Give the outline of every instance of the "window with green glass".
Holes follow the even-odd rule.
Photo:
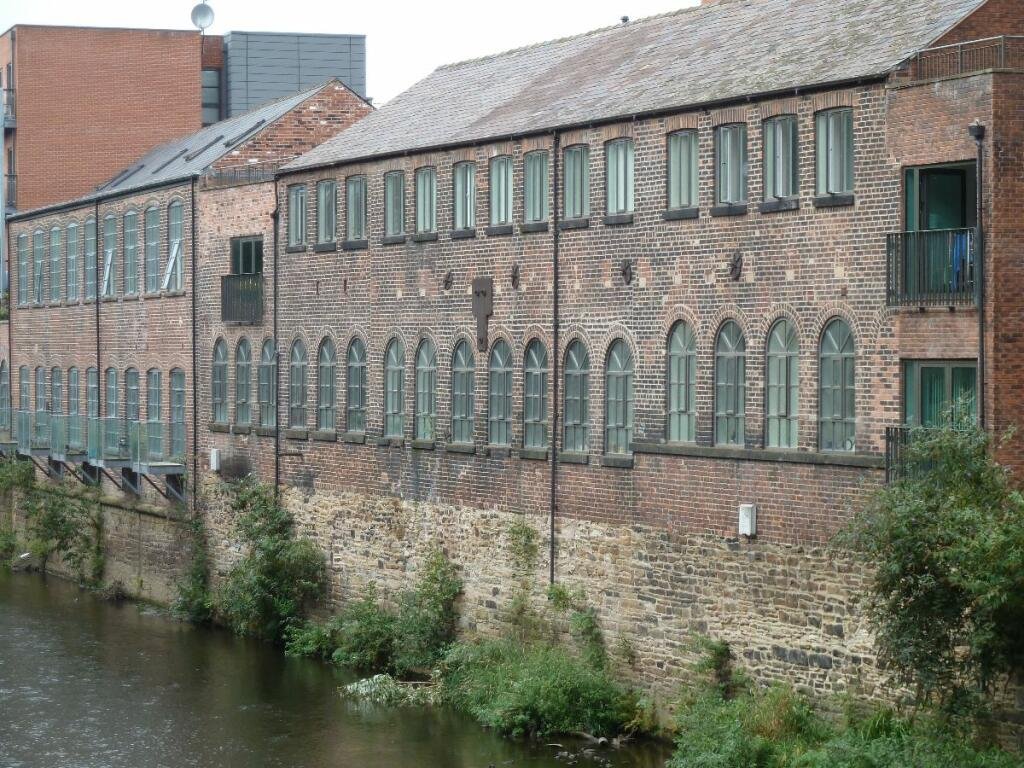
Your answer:
[[[744,445],[745,435],[745,339],[737,323],[733,321],[727,321],[719,331],[716,343],[715,356],[715,443],[719,445]]]
[[[773,448],[796,448],[798,435],[799,346],[795,330],[788,320],[780,320],[773,325],[769,335],[766,353],[766,390],[765,394],[766,446]]]
[[[436,170],[431,167],[417,169],[415,173],[415,191],[416,233],[436,233]]]
[[[471,346],[464,340],[459,340],[453,356],[452,369],[452,434],[451,439],[453,443],[469,444],[473,442],[474,420],[475,361]]]
[[[511,155],[491,158],[489,166],[490,214],[490,225],[497,226],[512,223],[513,168]]]
[[[764,200],[793,197],[799,192],[798,160],[798,142],[797,119],[795,115],[783,115],[768,119],[763,123],[764,179]]]
[[[549,190],[548,167],[548,152],[541,150],[527,153],[524,160],[525,171],[523,192],[524,196],[524,220],[528,223],[539,223],[548,221],[548,202]]]
[[[584,218],[589,216],[589,148],[585,145],[578,145],[565,148],[563,158],[564,173],[563,204],[563,214],[566,219]]]
[[[853,335],[848,325],[843,319],[835,318],[827,325],[821,339],[820,348],[819,440],[821,449],[825,451],[855,451],[855,348]]]
[[[512,352],[510,347],[504,340],[498,340],[493,347],[490,356],[488,375],[488,443],[497,446],[507,446],[511,444],[512,434],[512,395],[513,379]]]
[[[66,278],[67,298],[69,302],[77,301],[79,297],[79,230],[77,225],[73,223],[67,226],[66,237]]]
[[[269,339],[264,342],[262,347],[258,375],[258,400],[260,420],[260,425],[267,428],[276,426],[276,390],[277,364],[275,347],[273,341]]]
[[[403,172],[395,171],[385,174],[385,199],[384,203],[385,225],[385,236],[399,236],[404,234],[405,204],[405,177]]]
[[[366,424],[366,403],[367,381],[366,350],[362,340],[355,338],[349,345],[346,364],[346,428],[349,433],[360,434],[365,432]]]
[[[63,406],[63,372],[61,368],[55,366],[51,369],[50,384],[51,391],[50,396],[50,410],[52,414],[61,414]]]
[[[747,202],[748,163],[747,144],[747,126],[743,124],[731,124],[717,127],[715,133],[716,173],[716,198],[719,205],[740,204]]]
[[[292,344],[289,362],[289,416],[288,425],[292,428],[302,429],[306,427],[306,405],[308,374],[308,357],[305,345],[301,340],[297,340]]]
[[[839,194],[848,194],[853,192],[854,155],[853,146],[853,111],[850,107],[817,112],[816,117],[816,187],[818,195]]]
[[[99,378],[98,369],[94,367],[87,368],[87,416],[91,418],[97,418],[99,415]]]
[[[186,382],[185,373],[182,369],[176,368],[170,371],[170,456],[182,460],[185,454],[186,436],[185,407],[185,392]]]
[[[140,411],[140,379],[138,370],[134,368],[128,368],[125,373],[125,418],[127,422],[138,422]]]
[[[125,295],[133,295],[138,293],[138,214],[133,211],[125,214],[123,221],[123,274]]]
[[[606,214],[612,215],[633,213],[634,204],[634,143],[632,139],[624,138],[611,141],[605,145],[606,165]]]
[[[16,299],[19,306],[25,305],[29,303],[29,296],[28,289],[29,283],[28,279],[29,265],[29,239],[27,234],[23,233],[18,236],[17,254],[18,258],[17,295]]]
[[[317,387],[317,429],[321,431],[333,432],[336,427],[336,348],[331,338],[325,338],[320,346],[318,354]]]
[[[242,338],[236,347],[235,362],[235,424],[246,426],[251,424],[251,408],[250,404],[252,356],[251,348],[247,339]]]
[[[104,219],[103,232],[103,260],[101,286],[101,296],[110,298],[116,295],[116,269],[115,256],[117,248],[117,221],[113,216],[109,216]]]
[[[118,372],[115,368],[111,367],[105,370],[105,413],[108,418],[115,418],[119,416],[119,377]]]
[[[227,345],[223,339],[218,339],[215,343],[213,353],[211,377],[211,413],[212,421],[219,424],[225,424],[228,420],[228,358]]]
[[[696,433],[696,342],[692,327],[687,322],[678,322],[673,327],[668,340],[668,368],[667,375],[668,395],[667,402],[668,418],[667,438],[669,442],[694,442]]]
[[[398,339],[393,339],[387,347],[385,355],[384,378],[384,437],[400,438],[404,436],[405,413],[404,408],[404,366],[405,362],[404,347]]]
[[[263,265],[263,242],[262,237],[246,237],[232,238],[230,247],[231,255],[230,271],[232,275],[246,275],[261,274]]]
[[[85,300],[92,300],[96,298],[97,282],[97,227],[95,219],[88,219],[85,224],[84,270],[85,274]]]
[[[184,275],[183,252],[184,245],[183,234],[183,207],[181,201],[173,201],[168,207],[168,221],[167,225],[168,235],[168,257],[161,288],[165,291],[182,291],[184,286]]]
[[[33,301],[37,304],[42,304],[44,297],[44,275],[45,253],[45,237],[42,230],[37,230],[33,235]]]
[[[977,364],[975,360],[946,361],[938,360],[908,360],[903,362],[903,397],[904,423],[914,426],[936,426],[948,424],[975,423],[977,419],[976,404],[977,378]]]
[[[633,384],[634,366],[632,353],[625,341],[618,339],[610,347],[607,358],[605,376],[605,452],[611,454],[631,454],[634,412]]]
[[[337,219],[337,184],[333,179],[319,181],[317,185],[317,243],[333,243],[336,239]]]
[[[145,213],[145,230],[144,235],[145,289],[146,293],[153,294],[159,291],[161,274],[160,263],[160,232],[159,209],[155,207],[149,207]]]
[[[546,448],[548,444],[547,423],[547,404],[546,400],[548,368],[547,350],[541,341],[534,339],[527,347],[524,363],[524,430],[523,443],[525,448]]]
[[[366,210],[367,206],[366,185],[366,177],[360,175],[346,178],[346,238],[350,241],[361,241],[366,239]]]
[[[682,130],[669,135],[667,141],[667,181],[668,209],[694,208],[698,206],[698,146],[698,132],[694,130]]]
[[[287,242],[289,247],[296,247],[304,245],[306,241],[306,185],[293,185],[288,187],[287,193],[288,205],[287,232]]]
[[[53,227],[50,232],[50,239],[49,243],[50,253],[49,275],[50,277],[50,301],[54,303],[59,302],[62,297],[61,285],[62,281],[61,256],[61,246],[62,242],[61,231],[58,227]]]
[[[463,230],[472,229],[476,227],[475,212],[476,186],[475,181],[475,164],[471,162],[460,162],[453,167],[453,226],[455,230]]]
[[[430,441],[435,440],[437,372],[436,349],[431,340],[423,340],[419,346],[416,357],[415,380],[415,421],[414,430],[416,439]]]
[[[566,353],[564,367],[564,402],[563,451],[585,453],[588,447],[589,420],[588,415],[590,361],[588,353],[581,341],[575,340],[569,346]]]
[[[0,362],[0,430],[6,431],[10,429],[10,417],[11,411],[9,369],[6,359]]]

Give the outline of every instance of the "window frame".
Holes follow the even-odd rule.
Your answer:
[[[855,188],[855,136],[856,132],[853,117],[853,108],[844,106],[819,111],[815,113],[815,188],[817,197],[825,197],[843,195],[853,195]],[[833,142],[835,138],[834,133],[833,117],[843,116],[843,147],[842,170],[837,166],[836,153]],[[842,178],[836,180],[833,175],[839,171]]]
[[[696,334],[691,323],[680,319],[672,325],[666,340],[666,421],[665,438],[668,443],[681,444],[692,444],[696,442],[697,412],[696,401],[697,357]],[[675,408],[672,404],[678,400],[685,401],[685,407]],[[678,382],[674,372],[681,367],[682,380]],[[674,352],[676,337],[680,338],[679,353]],[[674,417],[679,425],[678,434],[674,434],[673,425]],[[680,361],[679,365],[674,365],[675,358]]]
[[[148,295],[159,294],[162,274],[160,253],[161,249],[161,233],[160,208],[155,205],[150,205],[145,209],[143,226],[144,236],[144,292]]]
[[[211,365],[211,419],[214,424],[228,424],[229,407],[228,400],[228,356],[227,343],[223,337],[219,337],[215,342],[213,349]]]
[[[590,192],[589,145],[584,143],[577,143],[563,148],[562,165],[563,172],[562,187],[562,214],[564,220],[587,219],[590,215]],[[570,181],[570,157],[577,157],[579,158],[571,163],[575,166],[572,171],[575,178]],[[579,200],[576,200],[578,190],[570,190],[569,184],[578,182],[580,186],[579,193]],[[570,211],[570,192],[572,192],[572,208]]]
[[[138,279],[138,249],[139,219],[137,210],[131,209],[124,213],[122,220],[123,285],[124,295],[133,296],[139,294]]]
[[[384,237],[403,237],[406,233],[405,220],[406,216],[405,209],[405,172],[401,170],[393,170],[384,174]]]
[[[337,183],[335,179],[322,179],[317,182],[316,188],[317,192],[317,206],[316,210],[317,226],[317,244],[331,244],[336,242],[337,238]]]
[[[367,240],[367,177],[363,174],[357,174],[346,177],[346,240],[350,242],[358,242]],[[353,197],[357,198],[355,206],[353,203]]]
[[[346,431],[351,434],[365,434],[367,417],[367,352],[365,342],[357,336],[350,341],[346,351]]]
[[[573,339],[566,348],[563,366],[563,413],[562,450],[569,453],[587,453],[589,449],[589,378],[591,369],[588,349],[581,339]],[[572,354],[578,349],[581,354]],[[570,366],[571,358],[576,362]],[[576,405],[570,407],[570,400]]]
[[[721,324],[715,337],[714,358],[714,445],[719,446],[744,447],[746,438],[745,428],[747,383],[746,378],[746,338],[742,328],[736,320],[728,319]],[[736,340],[726,340],[727,348],[723,346],[727,330],[736,329]],[[727,378],[730,368],[734,375],[734,380],[722,379],[723,372]],[[732,409],[724,408],[726,400],[730,401]]]
[[[665,204],[666,210],[675,211],[699,208],[699,131],[694,128],[686,128],[670,132],[666,136],[666,177]],[[679,157],[673,161],[673,145],[679,145]],[[679,201],[674,201],[674,190],[678,186]],[[677,174],[673,171],[678,165]],[[678,184],[675,177],[679,175]]]
[[[489,226],[494,227],[507,226],[513,224],[514,167],[513,158],[511,154],[502,154],[491,157],[488,162],[488,174]]]
[[[113,214],[107,214],[103,220],[103,257],[102,274],[98,280],[98,288],[100,297],[106,299],[117,297],[116,278],[117,231],[118,227],[117,217]]]
[[[797,114],[786,113],[773,116],[762,121],[762,174],[763,200],[767,202],[798,198],[800,193],[800,154],[799,120]],[[789,159],[787,178],[780,176],[778,169],[780,161],[785,159],[784,155],[780,156],[780,132],[786,138],[787,130]],[[783,178],[789,183],[784,185],[788,190],[780,190],[779,180]]]
[[[500,447],[511,447],[513,440],[513,410],[514,376],[513,349],[505,339],[499,339],[492,345],[488,359],[488,445]],[[499,353],[503,353],[503,358],[499,358]]]
[[[16,300],[18,306],[25,306],[29,305],[29,261],[30,257],[29,250],[29,238],[28,233],[22,232],[18,235],[17,246],[17,259],[18,265],[17,288],[17,295]]]
[[[454,231],[467,231],[476,229],[476,162],[471,160],[456,162],[453,166],[453,212],[452,225]]]
[[[65,242],[66,264],[65,284],[66,298],[69,303],[77,303],[80,297],[79,284],[79,225],[75,222],[69,222],[65,229]]]
[[[550,180],[550,167],[549,151],[545,149],[529,151],[524,154],[523,165],[523,199],[524,223],[529,224],[540,224],[548,222],[550,215]],[[540,172],[536,167],[537,163],[530,162],[539,158],[543,160]],[[533,195],[539,195],[539,203],[533,199]]]
[[[458,338],[452,354],[452,380],[451,443],[461,445],[472,445],[475,441],[475,354],[472,346],[466,338]]]
[[[436,437],[437,402],[437,358],[436,347],[430,339],[424,338],[417,347],[415,366],[415,394],[414,439],[424,441],[433,441]]]
[[[337,399],[337,354],[336,347],[332,339],[328,336],[321,341],[318,349],[317,364],[317,430],[321,432],[336,432],[337,411],[336,407]]]
[[[306,244],[306,225],[307,215],[306,184],[289,185],[286,192],[287,202],[286,241],[288,248],[303,248]]]
[[[846,319],[840,316],[834,316],[826,322],[822,329],[818,345],[818,446],[820,451],[830,453],[856,453],[857,437],[856,410],[857,382],[857,363],[856,340],[852,327]],[[841,349],[834,353],[830,352],[828,356],[840,360],[842,367],[842,380],[838,387],[833,387],[833,403],[835,390],[840,392],[842,411],[837,419],[834,410],[831,418],[825,418],[825,389],[826,385],[825,366],[826,358],[825,345],[827,340],[835,338],[828,333],[833,328],[840,325],[845,328],[850,346],[848,354]],[[837,422],[844,426],[843,447],[830,446],[825,443],[826,423],[835,428]],[[850,376],[853,382],[847,385],[845,360],[851,360]],[[850,414],[846,413],[847,405],[851,405]],[[845,434],[847,427],[851,435]]]
[[[403,439],[405,427],[405,390],[404,386],[405,362],[405,345],[398,337],[393,337],[385,348],[383,364],[384,382],[383,437],[390,439]]]
[[[52,305],[60,302],[62,297],[61,276],[61,261],[62,231],[58,225],[50,228],[49,251],[49,266],[50,286],[49,298]]]
[[[161,286],[161,291],[168,292],[179,292],[184,290],[184,212],[182,200],[176,199],[169,202],[167,209],[167,261]]]
[[[235,424],[242,426],[250,426],[252,422],[251,395],[252,375],[252,352],[250,343],[246,337],[242,337],[235,346]]]
[[[307,428],[307,405],[309,376],[308,372],[309,364],[308,352],[304,341],[300,338],[293,341],[289,353],[289,369],[288,392],[289,398],[288,429],[303,430]]]
[[[549,448],[549,428],[547,398],[548,378],[550,371],[547,348],[542,340],[534,337],[527,345],[524,353],[523,416],[523,448],[542,450]],[[531,383],[539,378],[539,383],[531,388]],[[539,432],[540,440],[536,439]],[[540,353],[535,353],[538,348]]]
[[[276,428],[278,419],[277,406],[277,368],[278,364],[276,347],[273,339],[267,338],[261,346],[259,364],[257,375],[257,398],[259,421],[260,426],[267,429]]]
[[[435,166],[425,166],[416,169],[414,173],[415,197],[415,234],[437,234],[437,175]]]
[[[633,215],[635,208],[635,143],[632,137],[618,137],[604,143],[605,179],[605,213],[609,216]]]
[[[715,156],[715,198],[717,206],[740,206],[749,203],[749,145],[748,128],[746,122],[734,122],[716,126],[714,130]],[[732,171],[732,162],[737,162],[739,166],[737,174]],[[733,190],[732,186],[734,182],[739,186],[739,190]],[[728,188],[723,183],[723,176],[728,182]],[[736,155],[730,150],[737,146]],[[724,169],[728,159],[728,172]],[[732,193],[737,191],[742,192],[738,196]]]
[[[604,398],[604,453],[608,455],[627,456],[632,455],[632,440],[635,424],[635,397],[634,393],[635,359],[632,348],[624,338],[617,338],[609,345],[604,368],[605,387]]]
[[[901,424],[912,427],[932,426],[923,424],[922,389],[921,378],[922,368],[939,369],[944,372],[944,386],[946,407],[951,410],[957,405],[954,396],[954,370],[973,370],[973,397],[969,414],[953,413],[953,417],[958,420],[969,415],[971,423],[977,423],[977,384],[978,358],[936,358],[932,359],[915,357],[901,359]],[[916,408],[911,412],[909,393],[910,388],[915,390]],[[943,419],[944,424],[949,423]]]
[[[800,342],[798,332],[793,322],[783,316],[773,322],[768,332],[765,347],[764,392],[764,443],[767,448],[779,450],[793,450],[799,447]],[[773,377],[773,368],[779,372]],[[777,428],[773,430],[773,421]]]
[[[44,271],[47,258],[47,252],[45,240],[45,232],[41,229],[37,229],[33,232],[32,241],[32,293],[34,306],[44,304],[45,290]]]

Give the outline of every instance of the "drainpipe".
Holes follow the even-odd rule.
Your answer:
[[[274,350],[275,369],[274,390],[274,425],[275,429],[274,446],[274,491],[275,501],[279,500],[280,486],[280,438],[279,415],[280,402],[279,398],[280,364],[280,358],[278,340],[278,277],[279,247],[279,197],[278,180],[275,174],[274,183],[274,208],[271,214],[273,229],[273,328],[272,335]]]
[[[101,229],[98,211],[98,198],[94,203],[94,245],[95,273],[94,294],[95,332],[95,347],[97,367],[97,418],[102,419],[107,405],[105,398],[106,394],[105,382],[102,375],[101,354],[100,309],[101,285],[100,254],[100,235]]]
[[[984,186],[983,181],[984,143],[987,127],[978,120],[967,127],[976,144],[977,154],[976,185],[976,230],[975,253],[976,292],[978,308],[978,343],[977,394],[979,424],[983,429],[986,424],[985,398],[986,376],[985,332],[986,317],[985,262],[985,241],[983,223],[984,206],[983,201]]]
[[[191,177],[191,193],[190,197],[191,217],[191,341],[192,348],[193,434],[193,449],[192,453],[193,475],[193,485],[191,499],[192,515],[193,519],[197,516],[198,466],[198,384],[196,309],[197,305],[197,264],[196,245],[197,241],[196,226],[196,175]]]
[[[559,377],[560,373],[559,322],[559,161],[560,137],[556,132],[553,136],[552,148],[553,189],[552,198],[552,282],[553,297],[552,306],[552,366],[553,394],[551,428],[549,443],[551,452],[549,530],[549,579],[551,584],[555,584],[555,561],[556,555],[555,532],[555,521],[557,509],[557,488],[559,413]]]

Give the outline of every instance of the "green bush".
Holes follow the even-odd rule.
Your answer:
[[[336,647],[336,642],[332,623],[322,623],[314,621],[297,621],[288,625],[284,631],[284,648],[286,656],[303,657],[311,657],[329,660]]]
[[[173,608],[176,613],[191,623],[199,625],[208,623],[212,620],[214,607],[209,585],[209,553],[202,518],[196,515],[189,523],[190,545],[190,558],[189,565],[182,579],[177,583],[177,594]]]
[[[378,603],[375,591],[371,588],[363,598],[348,605],[332,623],[334,629],[334,648],[330,657],[338,665],[361,671],[379,671],[392,669],[396,640],[396,622],[394,616]]]
[[[9,567],[12,559],[17,553],[18,544],[16,535],[12,528],[2,524],[0,527],[0,568],[5,568]]]
[[[429,670],[442,656],[447,645],[454,640],[457,621],[456,599],[463,589],[455,567],[440,549],[434,549],[425,559],[420,577],[415,589],[403,594],[394,627],[394,641],[392,665],[398,675],[408,674],[412,670]]]

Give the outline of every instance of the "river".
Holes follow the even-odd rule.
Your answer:
[[[0,572],[0,767],[113,768],[235,768],[375,768],[485,768],[489,766],[654,768],[662,765],[670,752],[665,744],[644,743],[588,755],[564,739],[548,739],[535,743],[505,740],[446,708],[388,708],[347,701],[337,689],[352,678],[328,665],[310,660],[285,658],[277,649],[236,638],[225,631],[193,628],[152,608],[133,603],[111,604],[58,578]]]

